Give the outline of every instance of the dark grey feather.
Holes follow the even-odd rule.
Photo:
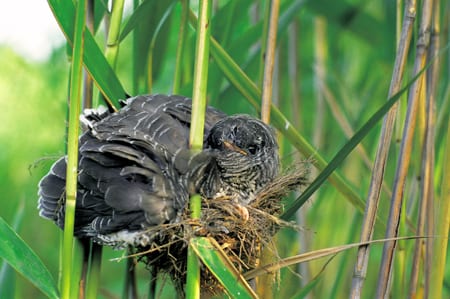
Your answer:
[[[125,106],[116,113],[91,110],[81,118],[88,130],[80,137],[78,187],[75,221],[75,236],[80,237],[91,237],[97,242],[115,245],[125,236],[154,225],[175,222],[188,201],[189,195],[200,192],[204,197],[211,198],[226,194],[242,204],[252,201],[255,192],[276,176],[278,169],[277,146],[272,129],[258,120],[245,115],[227,116],[214,108],[208,107],[206,113],[204,137],[205,149],[195,154],[189,150],[188,145],[191,116],[191,99],[179,96],[151,95],[131,98],[124,102]],[[39,211],[41,216],[51,219],[60,227],[64,228],[66,160],[64,156],[54,164],[49,173],[39,182]],[[125,244],[134,241],[122,240]]]

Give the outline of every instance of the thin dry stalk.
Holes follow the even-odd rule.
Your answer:
[[[426,233],[426,229],[430,224],[427,225],[427,218],[429,218],[433,210],[433,198],[434,196],[432,187],[433,185],[433,171],[434,167],[433,163],[434,155],[434,113],[432,107],[434,104],[434,100],[428,97],[427,102],[425,135],[423,139],[422,150],[421,182],[420,185],[420,198],[421,202],[419,210],[419,215],[417,227],[417,235],[421,236],[426,234],[430,235],[432,234]],[[415,243],[411,274],[410,273],[409,295],[410,299],[416,296],[417,286],[421,261],[424,251],[428,253],[429,249],[425,251],[425,244],[431,242],[417,239]],[[429,281],[429,277],[425,276],[426,285],[425,286],[426,290]],[[432,215],[430,219],[434,219]],[[429,265],[425,267],[429,269]]]
[[[431,141],[430,144],[434,146],[429,149],[430,153],[430,170],[429,185],[433,186],[434,179],[433,175],[434,171],[435,152],[434,151],[436,126],[436,105],[435,100],[437,92],[437,84],[439,80],[440,66],[438,55],[440,44],[440,1],[435,1],[434,6],[433,16],[430,41],[429,60],[435,58],[436,60],[428,71],[427,78],[428,92],[427,97],[428,105],[427,110],[429,114],[429,119],[428,128]],[[446,245],[440,243],[437,239],[427,241],[426,271],[427,275],[425,293],[428,298],[438,298],[442,296],[443,277],[443,271],[445,263],[445,252],[443,256],[439,252],[440,248],[435,248],[437,245],[446,248]],[[443,227],[445,224],[445,220],[439,221],[444,218],[439,217],[440,212],[439,208],[435,209],[438,205],[434,198],[434,193],[433,188],[429,188],[429,194],[430,200],[432,205],[428,207],[429,214],[427,218],[427,235],[433,235],[437,231],[436,227]],[[442,274],[442,278],[435,273]],[[435,266],[436,262],[440,264]]]
[[[274,83],[274,73],[277,56],[276,50],[277,40],[278,21],[280,1],[278,0],[271,0],[270,9],[269,25],[266,46],[266,53],[263,53],[264,57],[264,73],[262,89],[261,120],[268,124],[270,121],[270,115],[272,99],[276,87]],[[267,274],[258,278],[257,288],[257,292],[260,298],[271,298],[273,292],[272,287],[274,279],[274,274]],[[263,263],[273,260],[273,255],[270,250],[264,249],[262,254],[261,261]]]
[[[427,204],[426,231],[426,235],[430,236],[433,235],[435,223],[434,221],[435,217],[435,213],[434,209],[435,203],[434,179],[435,167],[434,161],[435,157],[434,147],[435,143],[435,114],[434,110],[435,105],[434,98],[429,98],[428,104],[430,107],[426,109],[429,110],[428,117],[426,136],[425,142],[427,142],[426,156],[427,160],[428,177],[426,178],[428,187],[424,195],[427,199]],[[431,277],[434,270],[432,263],[433,250],[434,240],[431,239],[426,241],[425,272],[425,293],[429,295],[431,282]]]
[[[437,89],[437,84],[439,72],[439,62],[438,57],[439,43],[439,1],[436,1],[433,13],[433,21],[430,40],[430,47],[427,60],[436,59],[433,64],[427,72],[427,88],[426,92],[427,100],[425,129],[423,141],[422,163],[421,176],[422,180],[421,185],[421,196],[422,202],[420,210],[418,226],[418,235],[433,235],[435,223],[433,181],[434,183],[434,165],[435,125],[436,121],[435,110],[435,97]],[[433,245],[433,240],[425,240],[422,242],[416,241],[414,255],[412,265],[409,296],[416,296],[421,258],[423,257],[423,252],[425,252],[425,263],[424,268],[425,276],[425,294],[430,294],[430,281],[435,269],[432,268]]]
[[[372,239],[373,232],[379,201],[380,194],[383,181],[388,154],[394,128],[395,120],[398,108],[398,101],[390,110],[384,119],[380,138],[373,169],[371,181],[368,193],[366,207],[361,235],[360,242],[364,242]],[[409,49],[416,12],[416,0],[410,0],[405,7],[403,23],[390,87],[388,97],[389,98],[396,94],[400,89]],[[360,298],[363,284],[366,276],[369,253],[369,246],[361,246],[358,250],[357,260],[355,265],[350,296],[352,298]]]
[[[396,171],[390,210],[386,232],[386,238],[397,237],[402,204],[404,187],[411,157],[414,132],[416,124],[419,102],[421,100],[426,100],[420,98],[422,83],[421,77],[411,86],[408,98],[408,105],[399,158]],[[414,74],[418,74],[422,70],[425,65],[427,54],[427,50],[429,45],[431,17],[433,9],[433,0],[425,0],[423,4],[421,20],[419,31],[419,37],[417,43],[417,49],[414,67]],[[389,293],[389,281],[391,277],[396,241],[385,242],[383,249],[383,254],[379,273],[377,291],[377,298],[385,298]]]
[[[270,122],[270,113],[271,107],[272,89],[273,75],[275,60],[276,49],[276,45],[278,22],[280,0],[272,0],[271,3],[269,29],[267,41],[267,47],[265,55],[265,62],[262,95],[261,118],[263,122],[268,123]]]

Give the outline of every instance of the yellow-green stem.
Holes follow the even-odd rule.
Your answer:
[[[198,258],[194,250],[189,245],[187,256],[187,265],[186,292],[186,298],[200,298],[200,263]],[[190,197],[190,204],[191,218],[194,220],[200,218],[201,214],[201,196],[197,194]]]
[[[266,43],[266,51],[264,61],[264,75],[262,87],[262,96],[261,113],[261,117],[262,121],[268,124],[270,121],[270,116],[272,92],[273,78],[273,72],[275,64],[276,46],[278,23],[279,8],[280,4],[279,0],[272,0],[271,3],[270,15],[269,30]]]
[[[211,0],[202,0],[199,4],[199,20],[197,28],[196,51],[194,75],[192,112],[189,144],[193,152],[203,149],[203,140],[204,124],[206,105],[206,95],[208,71],[210,33]],[[188,247],[187,266],[186,298],[200,298],[200,270],[199,261],[191,246]],[[201,196],[195,195],[190,198],[190,209],[192,219],[198,219],[201,215]]]
[[[119,48],[119,39],[120,29],[123,12],[124,4],[124,0],[114,0],[112,5],[110,26],[109,28],[106,48],[105,52],[105,56],[107,60],[114,70],[116,65]]]
[[[202,148],[203,144],[204,117],[206,106],[206,95],[209,57],[210,35],[210,23],[211,0],[201,0],[200,4],[199,21],[197,25],[196,54],[195,60],[196,62],[194,71],[193,94],[191,129],[189,144],[193,150],[198,150]]]
[[[63,253],[62,261],[63,267],[61,293],[62,298],[70,298],[71,282],[71,277],[73,273],[73,252],[74,240],[73,236],[77,188],[78,158],[79,115],[80,114],[81,98],[82,72],[84,38],[86,7],[86,0],[79,0],[77,4],[77,9],[75,21],[75,27],[71,70],[70,93],[69,123],[68,134],[68,152],[66,178],[66,196]]]
[[[104,54],[107,61],[113,70],[115,69],[118,54],[119,50],[119,45],[120,41],[119,40],[120,28],[123,11],[124,4],[124,0],[112,0],[111,16],[109,26],[105,52]],[[93,106],[98,106],[99,102],[103,97],[100,92],[97,103],[96,101]]]

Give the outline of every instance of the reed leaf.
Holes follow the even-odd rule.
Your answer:
[[[234,266],[227,255],[214,238],[199,237],[191,239],[190,245],[203,263],[222,285],[226,289],[228,294],[233,298],[258,298],[251,287]]]
[[[0,243],[0,258],[5,261],[40,290],[49,298],[59,298],[59,292],[55,282],[52,277],[49,271],[36,254],[10,226],[0,217],[0,236],[2,240]]]
[[[100,49],[93,36],[88,30],[86,30],[84,40],[83,64],[85,64],[86,68],[94,80],[98,89],[102,92],[109,107],[118,107],[118,100],[126,98],[127,94],[124,89],[116,74],[106,59],[101,49]],[[72,1],[66,1],[48,0],[48,2],[56,19],[70,46],[74,45],[74,33],[75,7]]]

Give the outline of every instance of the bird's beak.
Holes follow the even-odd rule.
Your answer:
[[[248,155],[247,152],[242,149],[234,144],[234,143],[227,141],[223,141],[224,147],[232,151],[237,152],[243,155]]]

